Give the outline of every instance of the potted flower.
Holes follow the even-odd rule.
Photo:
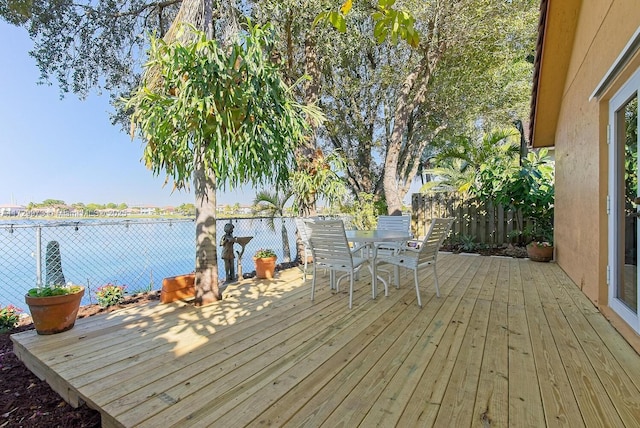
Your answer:
[[[529,258],[534,261],[543,262],[550,262],[553,258],[553,254],[554,248],[552,243],[547,241],[533,241],[527,245],[527,253]]]
[[[69,284],[65,285],[55,284],[37,288],[30,289],[25,296],[25,301],[29,307],[29,310],[37,333],[43,335],[54,334],[69,330],[74,326],[81,300],[85,290],[84,286]]]
[[[256,277],[262,279],[271,279],[274,277],[276,262],[277,257],[274,251],[270,249],[260,249],[255,253],[253,258],[256,266]]]
[[[550,262],[553,258],[554,247],[553,244],[553,205],[538,213],[538,217],[533,219],[533,226],[526,232],[532,237],[532,241],[527,246],[527,254],[531,260],[541,262]]]

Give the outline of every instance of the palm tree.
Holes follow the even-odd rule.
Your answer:
[[[282,218],[281,228],[284,262],[291,262],[290,247],[288,234],[283,217],[286,203],[293,195],[293,190],[287,189],[281,193],[278,191],[271,192],[264,190],[257,193],[253,202],[253,213],[257,215],[262,215],[267,217],[267,225],[271,230],[275,231],[275,224],[274,220],[276,216]]]
[[[427,183],[421,188],[421,192],[432,190],[450,191],[454,190],[461,194],[477,192],[481,185],[479,176],[483,167],[490,165],[494,166],[501,163],[517,166],[517,158],[520,148],[515,138],[519,135],[515,129],[499,129],[483,135],[482,140],[476,141],[466,137],[459,138],[451,145],[442,150],[435,158],[436,167],[424,171],[439,178]]]
[[[420,193],[435,192],[456,192],[462,195],[467,195],[476,182],[476,172],[473,168],[468,168],[464,161],[460,159],[448,159],[442,162],[440,167],[425,169],[424,172],[432,176],[437,178],[427,182],[419,189]]]

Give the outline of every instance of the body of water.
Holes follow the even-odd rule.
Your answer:
[[[95,303],[95,290],[104,284],[111,283],[127,286],[128,292],[135,292],[161,289],[162,278],[193,272],[195,265],[195,222],[191,220],[117,220],[50,221],[11,220],[0,222],[0,306],[11,304],[27,310],[23,295],[38,283],[38,245],[40,249],[41,279],[44,284],[47,276],[46,250],[48,242],[56,240],[59,244],[65,281],[87,286],[88,290],[82,304]],[[235,237],[252,236],[242,258],[243,273],[248,273],[255,269],[252,256],[259,248],[272,248],[278,255],[278,263],[285,261],[282,240],[281,226],[283,221],[287,230],[291,259],[295,258],[295,226],[292,218],[275,219],[275,232],[269,228],[265,218],[233,220]],[[224,225],[230,220],[224,219],[217,222],[218,242],[224,234]],[[224,263],[221,258],[222,248],[218,246],[219,276],[224,278]],[[234,248],[238,252],[241,247],[236,244]]]

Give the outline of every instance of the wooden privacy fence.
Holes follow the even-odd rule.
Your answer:
[[[529,220],[522,221],[522,214],[513,210],[506,210],[500,205],[489,202],[484,202],[474,198],[463,198],[455,194],[434,194],[436,195],[412,194],[412,229],[416,236],[423,237],[426,233],[432,218],[441,217],[455,217],[451,232],[447,241],[453,243],[472,238],[474,243],[493,245],[501,245],[505,243],[518,241],[518,237],[516,232],[520,232],[529,224]]]

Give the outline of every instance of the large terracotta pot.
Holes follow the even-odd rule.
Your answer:
[[[534,261],[543,262],[548,262],[553,259],[553,255],[554,247],[552,246],[540,246],[533,242],[527,245],[527,253],[530,259]]]
[[[256,269],[256,277],[260,279],[270,279],[274,278],[277,257],[261,258],[254,258]]]
[[[43,335],[48,335],[63,332],[70,329],[74,326],[81,301],[85,291],[85,287],[81,287],[81,290],[75,293],[64,295],[44,297],[33,297],[25,294],[25,301],[29,308],[33,323],[37,333]]]

